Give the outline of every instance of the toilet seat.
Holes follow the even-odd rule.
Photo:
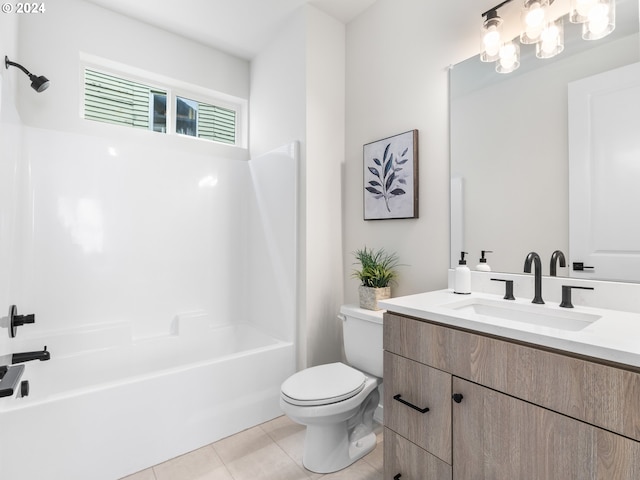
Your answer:
[[[284,400],[289,404],[304,406],[316,406],[336,403],[351,398],[363,390],[367,378],[362,372],[339,362],[309,368],[301,371],[288,378],[282,385],[281,391]]]

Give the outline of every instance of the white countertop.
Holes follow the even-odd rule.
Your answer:
[[[572,309],[561,308],[558,303],[548,302],[544,305],[531,305],[531,299],[518,298],[514,301],[503,300],[502,295],[483,293],[472,293],[468,295],[459,295],[448,289],[394,298],[378,302],[380,306],[388,311],[488,334],[615,362],[640,368],[640,313],[576,306]],[[579,330],[569,330],[479,315],[472,312],[454,310],[448,306],[453,303],[472,299],[486,299],[490,301],[503,302],[530,310],[553,315],[554,313],[563,314],[568,311],[602,317]]]

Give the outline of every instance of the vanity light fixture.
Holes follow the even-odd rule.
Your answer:
[[[500,48],[499,53],[499,58],[496,63],[496,71],[499,73],[510,73],[516,70],[520,65],[520,46],[514,41],[505,42]]]
[[[552,4],[555,0],[525,0],[521,14],[522,32],[520,36],[520,43],[525,44],[533,44],[539,41],[542,33],[545,28],[547,13],[547,7]]]
[[[487,18],[483,23],[481,33],[481,45],[482,49],[480,57],[481,61],[486,62],[491,62],[499,59],[499,53],[502,40],[502,20],[498,15],[497,8],[486,12],[482,16]]]
[[[615,0],[571,0],[570,22],[575,23],[583,23],[582,38],[586,40],[595,40],[603,38],[615,30]]]
[[[38,92],[42,92],[48,88],[50,83],[48,79],[43,76],[39,76],[32,74],[25,68],[21,65],[17,63],[10,61],[5,54],[5,68],[7,69],[11,66],[15,66],[21,70],[30,78],[31,82],[31,87]]]
[[[506,0],[482,14],[483,22],[481,31],[482,37],[480,60],[484,62],[496,62],[496,72],[501,73],[509,73],[514,71],[520,66],[520,45],[535,44],[536,57],[542,59],[552,58],[564,51],[564,34],[563,17],[548,19],[548,8],[555,0],[524,0],[521,12],[521,34],[513,40],[502,38],[503,19],[498,15],[498,10],[513,0]],[[615,29],[615,0],[572,0],[569,18],[572,23],[582,23],[582,38],[588,40],[597,40],[605,37]]]
[[[542,59],[551,58],[561,53],[564,49],[564,28],[562,19],[557,19],[546,24],[541,32],[540,39],[536,44],[536,56]]]

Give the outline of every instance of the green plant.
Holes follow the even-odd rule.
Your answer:
[[[353,254],[361,265],[361,269],[353,272],[352,276],[359,279],[362,286],[377,288],[383,288],[389,286],[390,283],[394,282],[397,276],[397,272],[395,269],[398,265],[398,256],[394,253],[388,253],[382,248],[378,250],[368,249],[366,246],[362,249],[356,250]]]

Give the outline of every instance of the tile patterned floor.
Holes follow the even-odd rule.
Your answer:
[[[378,443],[374,451],[346,469],[335,473],[322,475],[306,471],[302,465],[302,458],[305,427],[297,424],[283,416],[257,426],[130,476],[121,480],[306,480],[310,479],[337,480],[383,480],[383,440],[381,427],[378,434]]]

